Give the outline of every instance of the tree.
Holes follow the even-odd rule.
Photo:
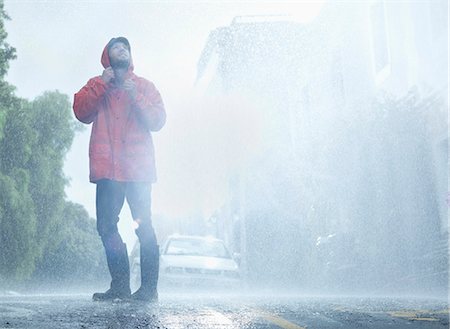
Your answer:
[[[5,114],[4,135],[0,142],[0,179],[3,183],[0,189],[2,200],[0,204],[0,219],[2,226],[0,237],[0,247],[5,251],[0,258],[1,274],[8,277],[20,280],[25,279],[31,275],[34,269],[34,264],[42,258],[46,249],[54,247],[58,242],[57,225],[62,219],[62,215],[65,204],[65,196],[64,189],[67,181],[63,173],[63,162],[66,153],[69,149],[74,136],[75,122],[72,117],[68,97],[58,92],[47,92],[30,103],[24,100],[19,102],[20,106],[7,109]]]
[[[12,280],[19,281],[26,279],[31,275],[34,269],[34,264],[37,257],[36,248],[36,218],[33,210],[34,205],[30,196],[27,190],[28,186],[27,182],[29,178],[25,171],[19,170],[16,179],[12,177],[0,174],[0,248],[2,251],[0,254],[0,278],[4,277],[8,281]]]
[[[14,96],[14,88],[3,79],[9,67],[9,61],[16,58],[15,49],[6,42],[7,35],[3,22],[9,18],[4,10],[3,1],[0,0],[0,229],[0,284],[26,281],[51,275],[60,278],[68,278],[76,273],[98,273],[99,260],[103,255],[95,229],[95,223],[87,214],[82,206],[66,201],[64,190],[67,180],[63,172],[64,157],[71,146],[75,133],[81,127],[73,118],[69,97],[56,91],[46,92],[31,102]]]
[[[74,136],[75,124],[71,112],[71,105],[67,96],[57,92],[47,92],[30,103],[29,110],[31,118],[30,128],[35,134],[34,142],[31,146],[32,151],[25,167],[30,174],[30,181],[29,192],[34,202],[37,221],[38,239],[38,251],[40,256],[46,248],[54,246],[57,238],[53,233],[58,222],[61,218],[65,203],[64,199],[65,195],[64,189],[68,181],[63,172],[64,158],[72,143]]]
[[[9,61],[16,58],[16,52],[15,48],[11,47],[6,41],[7,33],[4,27],[4,21],[10,19],[4,10],[4,5],[3,0],[0,0],[0,140],[2,135],[2,129],[4,122],[4,118],[5,110],[17,102],[17,98],[13,94],[14,88],[4,81],[4,77],[9,67]]]
[[[6,111],[4,129],[4,136],[0,141],[0,209],[0,222],[2,229],[0,233],[0,247],[3,251],[0,255],[0,276],[13,281],[23,281],[31,277],[41,281],[45,276],[56,277],[61,280],[77,273],[91,269],[99,273],[99,257],[103,257],[102,250],[95,229],[95,223],[81,206],[65,200],[65,188],[67,180],[63,172],[64,158],[72,143],[75,132],[79,128],[71,113],[71,105],[67,96],[56,91],[44,93],[31,102],[21,100],[18,107],[11,108]]]
[[[62,217],[57,226],[58,237],[56,245],[52,248],[47,249],[33,276],[39,283],[52,283],[62,282],[75,285],[84,284],[106,278],[108,273],[102,245],[95,228],[95,222],[81,205],[70,202],[65,202]]]
[[[9,61],[16,58],[15,49],[6,42],[7,34],[4,28],[4,21],[9,18],[5,12],[3,1],[0,1],[0,151],[2,156],[0,162],[0,245],[1,251],[0,256],[0,277],[23,279],[31,275],[34,268],[28,264],[33,264],[36,256],[34,251],[36,246],[34,237],[36,224],[34,213],[34,205],[28,192],[29,180],[29,173],[21,166],[15,167],[8,164],[24,162],[29,154],[27,150],[27,143],[17,143],[17,147],[10,150],[5,147],[5,130],[13,131],[15,122],[6,125],[7,118],[10,113],[16,110],[16,117],[25,119],[21,122],[22,130],[16,130],[17,134],[8,137],[8,139],[21,138],[21,140],[32,139],[27,128],[26,112],[23,107],[24,103],[14,95],[14,88],[4,81],[4,77],[9,67]]]

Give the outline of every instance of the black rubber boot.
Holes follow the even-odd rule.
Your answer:
[[[108,267],[111,275],[112,280],[110,285],[110,289],[103,293],[93,293],[93,301],[112,301],[117,299],[122,300],[127,300],[131,298],[130,283],[130,272],[129,263],[126,245],[122,242],[118,248],[108,248],[105,246]]]
[[[151,246],[146,248],[141,245],[140,250],[141,279],[141,286],[136,292],[132,294],[131,298],[135,301],[150,302],[158,302],[158,297],[157,286],[159,275],[159,248],[156,244],[156,248]]]
[[[94,293],[93,296],[93,300],[96,301],[125,301],[130,299],[130,293],[125,293],[109,288],[106,292],[102,293]]]

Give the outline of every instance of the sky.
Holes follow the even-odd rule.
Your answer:
[[[90,1],[39,1],[5,0],[5,9],[12,20],[6,22],[7,40],[17,51],[18,58],[12,62],[6,79],[17,88],[16,95],[32,100],[47,90],[58,90],[68,95],[72,103],[74,94],[92,77],[103,73],[100,58],[103,47],[112,37],[125,36],[130,41],[136,74],[153,81],[163,97],[168,116],[167,125],[153,136],[156,150],[158,181],[153,187],[152,200],[153,213],[169,218],[179,218],[197,213],[207,217],[226,200],[226,178],[222,175],[200,170],[189,161],[190,152],[196,149],[196,141],[189,132],[195,130],[197,125],[208,125],[208,118],[196,118],[195,80],[198,60],[210,32],[219,27],[229,25],[235,16],[248,15],[290,15],[295,20],[306,23],[313,19],[320,11],[324,1],[290,1],[286,2],[250,1],[109,1],[102,0]],[[70,185],[66,188],[67,199],[82,204],[95,219],[95,185],[88,182],[88,148],[90,125],[85,130],[77,135],[65,161],[64,172],[70,179]],[[134,240],[128,208],[124,207],[119,228],[127,241]]]

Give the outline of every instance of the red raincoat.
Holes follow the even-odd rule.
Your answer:
[[[95,182],[101,179],[109,179],[119,181],[127,181],[156,182],[156,174],[154,150],[151,132],[160,130],[165,124],[166,114],[162,99],[153,83],[134,74],[131,60],[126,79],[131,78],[136,83],[137,95],[134,103],[129,97],[126,91],[110,83],[106,84],[100,76],[92,78],[79,92],[75,94],[73,107],[75,115],[81,122],[88,124],[93,123],[92,127],[89,150],[90,166],[90,181]],[[102,52],[101,62],[104,68],[110,67],[110,62],[107,47]]]

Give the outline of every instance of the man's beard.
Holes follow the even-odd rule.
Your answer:
[[[111,67],[114,69],[127,69],[129,66],[129,60],[117,60],[115,61],[111,61]]]

